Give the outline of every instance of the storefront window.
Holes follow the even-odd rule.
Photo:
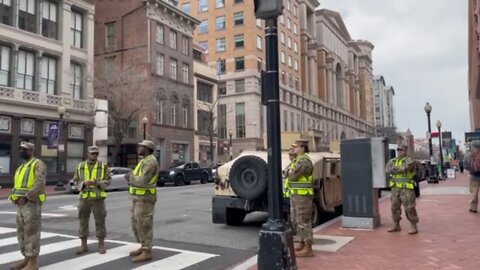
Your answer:
[[[171,156],[171,160],[172,164],[181,163],[183,163],[189,161],[188,152],[188,144],[172,143],[171,148],[172,153]]]
[[[48,146],[48,142],[47,138],[42,140],[41,153],[41,160],[46,164],[47,168],[47,173],[50,174],[56,174],[58,171],[58,153],[57,148],[49,149]]]
[[[11,172],[11,158],[12,152],[11,154],[12,146],[12,138],[9,136],[4,135],[0,135],[0,165],[1,169],[0,173],[3,174],[10,174]]]
[[[83,161],[84,153],[84,146],[83,142],[68,142],[67,147],[67,172],[75,172],[76,168],[79,163]]]

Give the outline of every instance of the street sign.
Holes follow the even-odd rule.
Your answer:
[[[48,132],[47,147],[48,149],[52,149],[57,148],[58,144],[58,129],[59,127],[57,122],[53,122],[48,124]]]
[[[65,145],[63,144],[59,144],[58,147],[58,151],[60,152],[64,152],[65,150]]]

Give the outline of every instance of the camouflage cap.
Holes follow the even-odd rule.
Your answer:
[[[144,146],[152,150],[156,149],[155,148],[155,143],[149,140],[143,140],[143,141],[139,143],[139,145]]]
[[[306,139],[297,139],[295,145],[298,146],[307,146],[308,148],[309,141]]]
[[[88,149],[88,153],[99,153],[99,148],[96,146],[89,146]]]
[[[404,150],[408,149],[408,146],[405,144],[399,144],[397,148],[399,149],[403,149]]]
[[[34,144],[29,142],[23,141],[22,141],[19,146],[19,148],[29,149],[30,150],[34,150],[35,146]]]

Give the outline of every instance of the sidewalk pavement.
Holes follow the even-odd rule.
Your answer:
[[[55,189],[56,185],[47,185],[46,188],[46,197],[56,195],[65,194],[69,193],[67,184],[63,187],[65,187],[65,190],[61,191],[56,191]],[[9,196],[11,192],[12,188],[10,187],[2,187],[0,190],[0,200],[7,199]]]
[[[480,214],[469,213],[469,177],[467,172],[463,174],[457,174],[457,179],[448,179],[437,184],[421,183],[421,197],[417,199],[417,209],[420,220],[418,227],[420,232],[416,235],[408,235],[409,223],[405,216],[402,208],[402,231],[397,233],[388,233],[387,228],[393,224],[390,212],[390,198],[385,198],[378,203],[381,217],[381,225],[373,230],[362,230],[344,229],[340,219],[315,232],[315,256],[310,258],[297,258],[298,269],[315,269],[344,270],[348,269],[377,270],[385,270],[408,269],[423,270],[442,269],[447,270],[460,269],[471,270],[480,269]],[[253,264],[240,266],[233,269],[241,269],[256,270],[256,258],[250,258]]]

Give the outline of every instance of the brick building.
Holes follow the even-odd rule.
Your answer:
[[[192,34],[199,21],[178,9],[173,3],[157,0],[133,0],[129,1],[113,0],[100,0],[96,3],[95,26],[95,64],[96,74],[95,95],[99,98],[109,99],[110,107],[109,115],[118,114],[117,124],[111,123],[114,127],[109,129],[109,155],[111,155],[116,143],[113,139],[121,129],[124,135],[119,153],[115,161],[116,165],[133,167],[137,161],[136,144],[144,136],[157,144],[156,154],[163,169],[175,162],[194,160],[193,76]],[[145,119],[146,128],[145,133],[143,127],[143,119]]]

